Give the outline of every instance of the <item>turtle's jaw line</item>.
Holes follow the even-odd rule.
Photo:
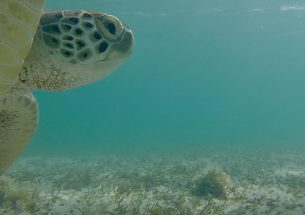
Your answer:
[[[123,34],[122,35],[119,39],[119,41],[118,43],[114,43],[112,47],[118,52],[119,52],[126,56],[130,56],[132,54],[133,48],[134,39],[133,34],[130,30],[124,30]]]
[[[107,54],[104,58],[99,60],[100,62],[107,61],[112,62],[122,60],[127,58],[132,54],[133,50],[133,45],[134,41],[133,34],[130,30],[124,29],[124,30],[121,36],[118,40],[117,42],[112,42],[110,46],[109,52]]]

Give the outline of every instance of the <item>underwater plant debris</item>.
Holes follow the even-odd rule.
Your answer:
[[[37,215],[46,214],[59,215],[63,214],[88,215],[111,215],[115,214],[122,215],[150,215],[161,214],[166,215],[237,214],[256,214],[302,214],[305,210],[305,182],[305,156],[293,154],[279,154],[270,156],[270,153],[262,152],[259,158],[256,154],[239,154],[234,152],[224,154],[211,152],[212,156],[185,157],[149,156],[142,158],[127,158],[116,156],[103,156],[89,159],[68,157],[56,158],[22,158],[0,179],[0,214],[8,214]]]

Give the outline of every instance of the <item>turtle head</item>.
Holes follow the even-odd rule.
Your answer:
[[[133,35],[130,29],[122,22],[117,18],[113,16],[109,15],[103,15],[98,13],[94,13],[95,20],[98,31],[104,39],[104,41],[100,43],[100,45],[96,47],[96,52],[102,56],[102,60],[110,59],[109,60],[127,56],[131,54],[133,46]],[[106,51],[109,46],[108,52]],[[104,51],[105,53],[107,55],[104,55]]]
[[[131,55],[133,48],[133,33],[124,23],[114,16],[96,12],[86,11],[52,11],[43,14],[33,44],[32,49],[24,64],[27,70],[35,70],[31,73],[37,73],[39,83],[35,83],[33,88],[52,90],[63,90],[75,87],[96,81],[105,77],[113,71],[127,58]],[[27,71],[27,75],[30,76],[31,72]],[[51,76],[54,80],[49,80]],[[53,75],[54,71],[58,74]],[[32,79],[28,77],[24,79]]]
[[[112,62],[120,61],[130,56],[132,52],[133,46],[133,34],[131,30],[122,22],[115,16],[92,12],[95,24],[95,31],[89,35],[87,42],[92,45],[96,55],[95,59],[98,63],[98,64],[105,65],[101,62],[105,62],[106,65]],[[100,41],[96,44],[96,40]],[[79,60],[82,61],[81,57]]]
[[[83,71],[85,76],[89,75],[90,76],[84,79],[85,80],[90,81],[88,82],[99,80],[109,74],[121,64],[125,59],[131,55],[133,48],[133,34],[131,30],[121,21],[117,17],[100,13],[94,12],[88,13],[84,12],[82,16],[84,20],[91,15],[94,21],[93,24],[93,31],[88,31],[84,37],[83,41],[89,47],[88,53],[85,51],[77,56],[78,64],[88,65],[88,71]],[[86,25],[91,26],[90,24],[84,23],[82,24]]]

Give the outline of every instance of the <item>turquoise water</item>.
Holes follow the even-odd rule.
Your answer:
[[[200,0],[150,1],[130,0],[126,1],[112,0],[64,1],[47,0],[46,10],[71,9],[98,10],[118,16],[122,20],[135,32],[135,47],[133,55],[115,72],[105,80],[73,90],[58,93],[52,92],[35,92],[40,106],[40,120],[38,129],[32,142],[27,149],[25,155],[73,155],[125,153],[161,152],[184,152],[212,146],[257,146],[302,144],[305,139],[305,98],[305,53],[305,4],[301,1],[250,1]]]
[[[164,0],[145,1],[141,0],[81,0],[48,0],[44,10],[78,9],[102,11],[117,16],[133,30],[135,39],[134,53],[121,67],[106,79],[83,87],[62,92],[34,92],[39,104],[40,114],[38,129],[23,155],[0,178],[0,214],[47,215],[180,215],[293,214],[298,215],[305,214],[305,113],[305,2],[293,0]]]

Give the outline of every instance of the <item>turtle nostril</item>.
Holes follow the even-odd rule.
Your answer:
[[[116,33],[116,28],[114,23],[108,20],[105,20],[107,21],[103,21],[105,22],[103,23],[106,29],[113,35],[117,34]]]

